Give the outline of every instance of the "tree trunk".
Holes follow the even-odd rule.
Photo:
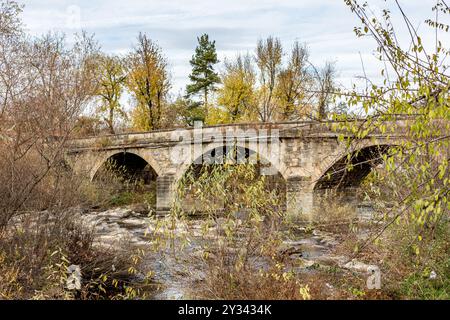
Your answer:
[[[152,102],[151,99],[148,103],[149,115],[148,123],[149,127],[149,130],[153,130],[154,129],[153,126],[154,126],[153,119],[153,109]]]
[[[325,119],[326,115],[325,107],[325,103],[321,101],[320,103],[319,101],[318,112],[318,119],[321,120]]]
[[[114,110],[111,108],[110,107],[109,114],[109,118],[108,122],[109,130],[111,134],[115,134],[114,125],[113,126],[114,120]]]
[[[207,119],[208,115],[208,92],[207,88],[205,88],[204,93],[204,101],[205,115],[205,119]]]

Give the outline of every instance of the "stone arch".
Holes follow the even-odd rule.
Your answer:
[[[244,143],[237,142],[232,148],[227,150],[225,144],[219,143],[210,144],[205,148],[200,156],[203,162],[199,162],[198,158],[189,163],[185,163],[175,175],[174,185],[193,167],[197,165],[200,167],[204,165],[203,160],[207,160],[206,163],[216,164],[229,163],[248,163],[248,159],[256,162],[250,162],[259,165],[260,175],[268,176],[266,183],[272,188],[276,188],[280,193],[282,197],[284,211],[286,209],[287,197],[287,181],[278,167],[265,158],[259,155],[259,153]],[[216,162],[214,161],[223,156],[223,162]],[[232,158],[228,157],[231,152],[235,152],[232,156]]]
[[[108,152],[102,156],[100,160],[98,160],[91,172],[91,182],[97,178],[102,174],[102,170],[107,170],[107,165],[114,165],[113,170],[128,179],[133,180],[139,178],[143,179],[144,184],[148,184],[152,181],[155,181],[158,176],[158,172],[148,160],[149,158],[143,156],[137,152],[123,151],[119,152],[117,150]]]
[[[327,163],[325,168],[319,172],[318,176],[313,179],[314,184],[313,189],[314,191],[330,189],[335,189],[340,190],[348,188],[357,188],[366,176],[371,172],[372,168],[382,163],[383,161],[382,155],[388,153],[389,151],[395,144],[390,143],[368,144],[366,143],[350,151],[341,153],[332,163]],[[352,170],[347,170],[348,164],[352,164]]]
[[[248,150],[252,155],[255,155],[265,163],[270,164],[272,170],[277,171],[285,181],[286,179],[285,174],[286,170],[282,169],[280,166],[261,156],[254,148],[250,147],[243,142],[238,142],[233,145],[234,147]],[[198,157],[191,162],[186,162],[181,165],[175,174],[175,181],[178,181],[188,171],[192,164],[198,161]],[[203,157],[206,155],[210,154],[215,150],[221,148],[226,148],[226,144],[220,143],[211,143],[207,147],[203,147],[202,153],[199,157]]]
[[[124,154],[128,154],[136,156],[144,160],[152,169],[158,177],[161,173],[161,169],[157,162],[151,157],[144,152],[140,152],[139,150],[111,150],[109,151],[105,151],[101,152],[101,156],[99,157],[90,171],[90,180],[92,181],[97,173],[106,162],[114,156]]]

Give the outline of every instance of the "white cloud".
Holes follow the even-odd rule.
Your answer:
[[[359,55],[363,56],[366,75],[378,77],[380,67],[373,57],[374,43],[368,39],[357,39],[353,32],[353,27],[359,23],[356,18],[345,5],[343,1],[331,0],[231,0],[223,1],[201,0],[130,0],[126,1],[112,0],[34,0],[25,2],[24,19],[31,33],[36,35],[44,33],[48,30],[57,30],[72,34],[75,30],[69,22],[73,21],[74,8],[79,8],[81,27],[91,33],[95,33],[105,51],[124,54],[130,49],[139,31],[146,32],[161,45],[172,66],[175,94],[188,82],[189,62],[196,44],[196,37],[200,34],[206,32],[217,42],[217,48],[221,60],[238,52],[252,51],[258,38],[270,35],[278,36],[287,50],[295,39],[309,44],[312,62],[319,65],[328,60],[336,61],[340,76],[340,82],[346,85],[350,85],[354,76],[363,74]],[[413,21],[421,28],[425,28],[423,21],[429,16],[432,4],[421,0],[401,1]],[[380,8],[394,1],[370,0],[370,4],[376,15],[380,15]],[[406,44],[408,40],[406,29],[400,37]],[[431,33],[423,42],[433,44],[433,38]],[[400,18],[397,14],[394,18],[395,24],[400,24]]]

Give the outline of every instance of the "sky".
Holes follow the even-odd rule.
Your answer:
[[[356,38],[353,28],[358,25],[358,20],[342,0],[164,0],[33,0],[21,1],[25,6],[23,18],[29,33],[38,36],[51,30],[65,32],[70,42],[71,34],[85,30],[89,33],[93,33],[106,53],[125,54],[132,49],[139,32],[144,32],[159,44],[169,61],[172,75],[172,95],[181,94],[188,82],[190,70],[189,62],[197,43],[197,36],[206,33],[215,40],[219,58],[223,62],[225,58],[232,58],[238,53],[253,53],[258,39],[271,35],[279,37],[287,53],[295,40],[307,44],[310,52],[310,59],[313,64],[320,67],[327,61],[335,62],[338,84],[347,87],[358,82],[357,77],[364,74],[373,79],[379,79],[381,66],[374,56],[375,44],[370,38]],[[424,22],[430,15],[434,0],[399,0],[405,11],[420,31],[425,31],[424,43],[433,43],[434,37]],[[368,0],[374,15],[380,16],[381,9],[387,6],[393,8],[394,0]],[[407,30],[400,30],[400,39],[408,40]],[[450,39],[448,34],[444,34],[444,47],[448,47]],[[400,16],[393,10],[394,21],[400,25]],[[219,64],[217,68],[219,72],[223,66]]]

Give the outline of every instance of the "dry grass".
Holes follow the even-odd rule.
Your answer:
[[[300,282],[293,274],[284,272],[276,267],[263,272],[255,268],[246,267],[242,269],[222,268],[218,266],[210,270],[206,284],[207,289],[203,291],[204,297],[216,299],[243,300],[301,300],[310,298],[310,292],[309,287]]]
[[[242,300],[253,299],[276,300],[310,299],[309,289],[291,272],[287,271],[278,254],[280,240],[276,231],[270,225],[263,225],[260,233],[249,230],[240,230],[246,235],[232,239],[224,237],[216,241],[217,246],[205,260],[207,273],[205,282],[200,284],[200,292],[194,293],[200,298]]]
[[[108,299],[125,297],[127,293],[127,287],[131,288],[131,281],[133,276],[128,269],[134,265],[130,258],[130,248],[123,248],[123,250],[111,250],[93,247],[93,234],[73,221],[69,215],[58,215],[54,213],[40,213],[21,219],[3,231],[0,237],[0,298],[5,299]],[[77,291],[70,291],[66,289],[67,266],[72,265],[80,265],[82,276],[82,289]]]
[[[320,197],[320,201],[316,205],[313,210],[313,223],[321,228],[325,228],[330,231],[341,231],[347,227],[347,229],[355,222],[357,221],[357,211],[355,206],[350,203],[346,203],[341,196],[332,194],[330,195],[324,195]],[[333,230],[333,227],[337,229]]]

